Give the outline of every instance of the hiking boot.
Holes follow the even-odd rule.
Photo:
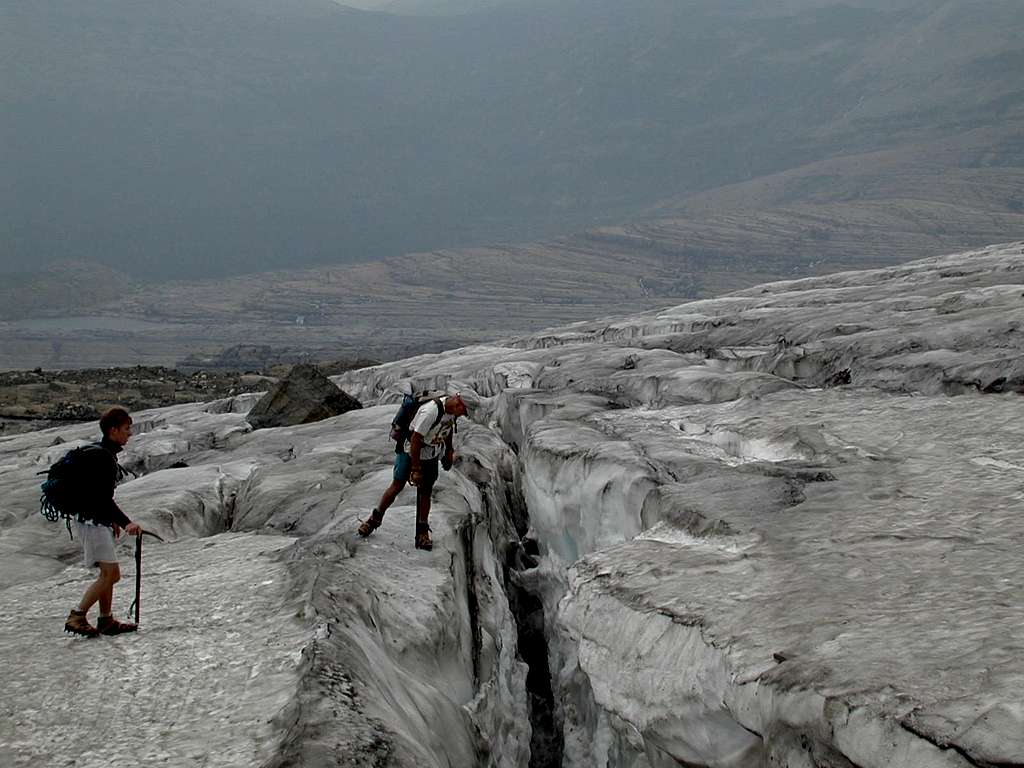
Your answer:
[[[371,516],[361,523],[356,532],[363,538],[368,537],[368,536],[382,524],[383,516],[375,509],[371,512]]]
[[[137,625],[132,623],[121,622],[115,619],[111,616],[102,616],[98,618],[97,627],[98,634],[107,635],[115,635],[124,633],[137,631]]]
[[[415,548],[425,550],[432,550],[432,540],[430,534],[431,530],[428,524],[416,523]]]
[[[72,609],[66,621],[64,629],[66,633],[76,634],[88,637],[94,637],[99,634],[98,630],[90,624],[87,618],[86,612]]]

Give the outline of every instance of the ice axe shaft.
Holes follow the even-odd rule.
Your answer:
[[[141,604],[141,577],[143,536],[140,532],[136,537],[135,560],[136,569],[135,578],[134,621],[137,626],[139,622]]]
[[[147,535],[151,536],[162,542],[164,540],[158,535],[154,533],[142,530],[136,537],[135,558],[135,598],[132,605],[129,609],[130,614],[134,608],[134,624],[139,625],[141,601],[142,552],[143,546],[143,537]]]

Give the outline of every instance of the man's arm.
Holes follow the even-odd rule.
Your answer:
[[[141,528],[132,522],[116,503],[113,497],[116,489],[117,459],[104,450],[95,452],[97,456],[103,460],[96,463],[92,470],[95,474],[97,485],[97,498],[95,503],[106,507],[106,512],[104,516],[111,524],[117,534],[119,528],[123,528],[130,534],[135,534],[141,532]]]
[[[418,432],[413,431],[411,435],[410,444],[410,452],[411,466],[409,482],[413,485],[417,485],[421,476],[420,451],[423,447],[423,435]]]
[[[445,448],[442,460],[442,465],[446,472],[450,469],[454,462],[453,432],[449,432],[445,439]]]
[[[120,508],[113,497],[116,485],[112,485],[110,489],[110,497],[107,501],[108,506],[107,517],[111,522],[115,537],[118,536],[122,528],[130,535],[136,535],[142,532],[141,527],[131,521],[127,516]]]
[[[110,504],[110,518],[113,522],[113,528],[116,537],[119,533],[119,529],[122,528],[130,535],[137,535],[142,533],[142,527],[131,521],[119,507],[111,497]]]
[[[425,437],[438,419],[443,413],[439,410],[441,406],[434,400],[420,408],[410,426],[411,433],[410,438],[410,456],[411,460],[410,483],[417,486],[421,474],[420,461],[420,453],[424,446]]]
[[[109,501],[108,514],[110,520],[116,525],[127,530],[132,524],[132,522],[119,507],[113,499],[112,497]]]

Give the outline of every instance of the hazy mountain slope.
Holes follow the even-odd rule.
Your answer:
[[[1024,240],[1024,169],[1017,167],[1024,145],[1016,132],[1009,128],[981,130],[908,148],[840,157],[661,204],[640,220],[531,243],[410,254],[370,263],[247,275],[225,280],[132,284],[116,272],[66,264],[38,274],[0,280],[0,369],[135,364],[172,364],[194,354],[212,354],[237,344],[273,345],[279,349],[306,351],[324,359],[367,354],[383,359],[489,340],[514,332],[720,294],[770,280],[885,265],[999,241]]]
[[[843,152],[874,150],[1019,118],[1024,92],[1020,79],[1022,8],[1018,2],[911,4],[805,2],[789,3],[638,0],[627,5],[609,0],[516,2],[471,15],[429,18],[358,12],[325,0],[134,3],[10,0],[0,12],[0,139],[7,150],[0,158],[0,270],[71,257],[97,260],[144,276],[183,276],[352,260],[442,246],[526,239],[627,218],[661,199],[744,180]]]
[[[370,3],[361,6],[378,8],[389,13],[415,15],[455,15],[484,12],[503,5],[513,5],[519,0],[385,0],[378,2],[370,0]],[[552,3],[559,0],[551,0]]]
[[[955,137],[893,149],[834,158],[660,204],[647,216],[626,225],[596,228],[580,236],[626,253],[655,251],[682,270],[692,270],[697,276],[742,256],[750,263],[770,264],[798,275],[868,267],[1024,237],[1024,142],[1014,126],[965,132]],[[704,278],[701,283],[714,292],[716,284]]]
[[[810,204],[844,202],[902,197],[971,206],[994,213],[1006,211],[1024,212],[1024,137],[1017,123],[965,132],[951,137],[862,154],[839,156],[745,182],[665,201],[650,211],[657,216],[680,212],[705,213],[734,208],[753,209],[800,203]]]

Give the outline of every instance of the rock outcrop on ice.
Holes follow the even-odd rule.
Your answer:
[[[90,641],[61,637],[59,624],[88,581],[74,541],[36,515],[37,472],[92,432],[87,426],[0,438],[0,565],[5,603],[19,619],[0,628],[4,667],[0,746],[15,764],[140,765],[183,764],[202,746],[208,765],[662,766],[1004,766],[1024,764],[1024,489],[1024,295],[1024,247],[1016,243],[874,271],[767,285],[727,297],[349,372],[333,380],[369,407],[312,424],[252,431],[245,418],[256,396],[143,412],[122,463],[141,475],[117,490],[122,507],[169,543],[146,545],[142,632]],[[434,489],[434,552],[413,550],[413,495],[406,490],[373,537],[357,542],[352,533],[390,480],[389,421],[400,393],[409,386],[463,392],[473,411],[457,436],[458,462]],[[130,542],[125,542],[119,608],[131,600]]]
[[[309,423],[345,413],[362,405],[337,387],[312,364],[303,363],[293,366],[289,373],[275,384],[249,411],[247,419],[254,429],[288,426]]]

